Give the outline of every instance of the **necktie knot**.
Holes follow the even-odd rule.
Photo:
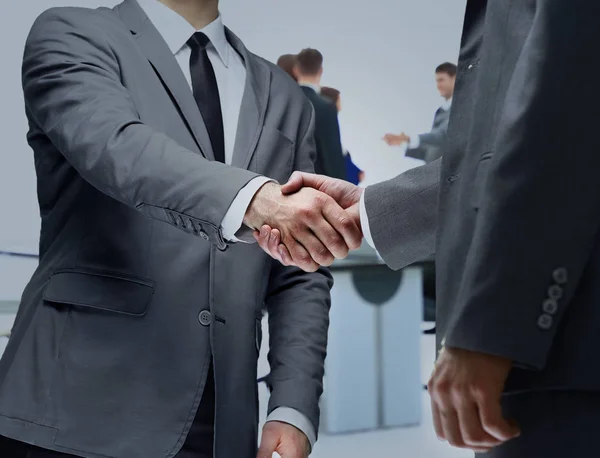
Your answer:
[[[197,32],[192,35],[192,37],[188,40],[188,44],[192,49],[194,48],[198,48],[202,50],[206,48],[206,47],[210,42],[210,40],[207,35],[201,32]]]

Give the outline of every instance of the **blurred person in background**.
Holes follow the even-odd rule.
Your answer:
[[[355,165],[348,150],[342,146],[344,155],[345,155],[346,169],[346,180],[356,185],[357,185],[363,181],[365,175],[363,171]],[[336,107],[338,113],[341,111],[342,107],[340,91],[334,88],[323,86],[325,87],[321,87],[321,95],[326,98],[332,101]]]
[[[294,70],[296,63],[296,54],[284,54],[278,58],[277,62],[277,66],[281,68],[291,77],[297,82],[296,74],[295,76]]]
[[[437,159],[442,156],[449,121],[456,76],[457,68],[455,64],[449,62],[445,62],[437,67],[435,71],[435,77],[438,91],[444,99],[443,104],[439,107],[435,113],[432,127],[430,132],[418,135],[402,133],[398,134],[392,134],[388,133],[384,137],[385,142],[391,146],[407,144],[406,156],[422,160],[428,163]]]
[[[297,80],[305,94],[314,107],[315,117],[315,138],[317,153],[315,172],[333,178],[346,179],[346,164],[341,143],[337,109],[335,105],[321,96],[321,79],[323,72],[323,55],[316,49],[308,48],[301,51],[296,57],[294,72]]]

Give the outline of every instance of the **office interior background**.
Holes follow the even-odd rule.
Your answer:
[[[306,47],[316,48],[324,54],[323,84],[340,89],[343,107],[339,118],[343,145],[351,152],[353,160],[365,173],[365,185],[390,178],[422,162],[405,157],[403,147],[390,147],[381,139],[386,132],[425,132],[429,130],[434,112],[442,102],[435,86],[434,71],[437,65],[445,61],[456,62],[457,58],[465,0],[374,0],[370,2],[349,2],[345,0],[304,0],[300,2],[273,0],[221,0],[220,8],[226,25],[240,37],[251,51],[273,62],[282,54],[295,53]],[[45,9],[56,6],[114,6],[116,0],[29,0],[6,5],[0,17],[0,46],[3,65],[0,74],[0,132],[3,141],[2,164],[0,168],[0,209],[3,216],[0,226],[0,250],[36,255],[40,223],[36,197],[36,184],[32,154],[26,142],[27,123],[24,112],[20,75],[23,47],[28,32],[35,18]],[[368,427],[322,435],[313,455],[318,458],[340,456],[348,458],[370,456],[462,457],[470,454],[450,447],[437,441],[432,429],[427,396],[420,385],[412,395],[417,397],[416,423],[398,426]],[[35,265],[35,257],[0,256],[0,304],[17,300]],[[416,347],[395,349],[399,358],[412,354],[422,363],[416,366],[420,382],[426,382],[434,355],[433,336],[422,336]],[[346,392],[361,398],[361,384],[355,380],[347,380]],[[0,334],[8,332],[13,316],[4,313],[0,318]],[[345,304],[333,302],[332,328],[336,319],[343,317]],[[265,341],[259,363],[259,374],[269,372],[265,357],[267,346]],[[260,393],[264,419],[268,392],[261,384]],[[399,305],[406,308],[423,306],[417,297]],[[389,396],[403,396],[388,387]],[[333,389],[326,379],[326,392]],[[398,333],[407,327],[398,323]],[[415,328],[421,323],[410,323]]]

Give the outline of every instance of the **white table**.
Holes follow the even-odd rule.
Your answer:
[[[345,261],[335,263],[331,268],[335,283],[332,292],[332,306],[325,380],[325,391],[322,400],[322,432],[331,434],[416,425],[421,421],[422,384],[420,366],[420,328],[423,304],[421,268],[410,267],[398,272],[392,271],[374,255],[350,257]]]

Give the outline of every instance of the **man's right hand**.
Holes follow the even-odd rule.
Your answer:
[[[299,172],[295,172],[287,183],[281,187],[281,193],[293,197],[307,191],[316,190],[327,195],[336,202],[346,212],[360,233],[360,217],[359,204],[363,189],[343,180],[335,179],[324,176]],[[265,252],[285,265],[294,265],[306,270],[305,265],[310,265],[314,271],[315,265],[330,265],[333,259],[327,264],[322,263],[310,252],[312,262],[305,260],[305,264],[299,264],[290,247],[284,239],[280,226],[274,224],[265,223],[253,234],[258,243]],[[356,245],[347,245],[349,249],[358,249],[362,238],[362,234]]]
[[[388,133],[383,138],[386,143],[390,146],[397,146],[405,143],[409,143],[410,141],[410,137],[408,136],[403,132],[403,133],[397,135]]]
[[[331,265],[335,258],[340,259],[345,258],[350,250],[359,248],[362,240],[360,226],[338,202],[328,195],[315,189],[305,188],[285,193],[283,187],[273,183],[267,183],[257,192],[248,209],[244,218],[244,224],[253,229],[258,230],[264,226],[277,229],[280,242],[286,247],[290,263],[310,272],[316,271],[321,266]]]

